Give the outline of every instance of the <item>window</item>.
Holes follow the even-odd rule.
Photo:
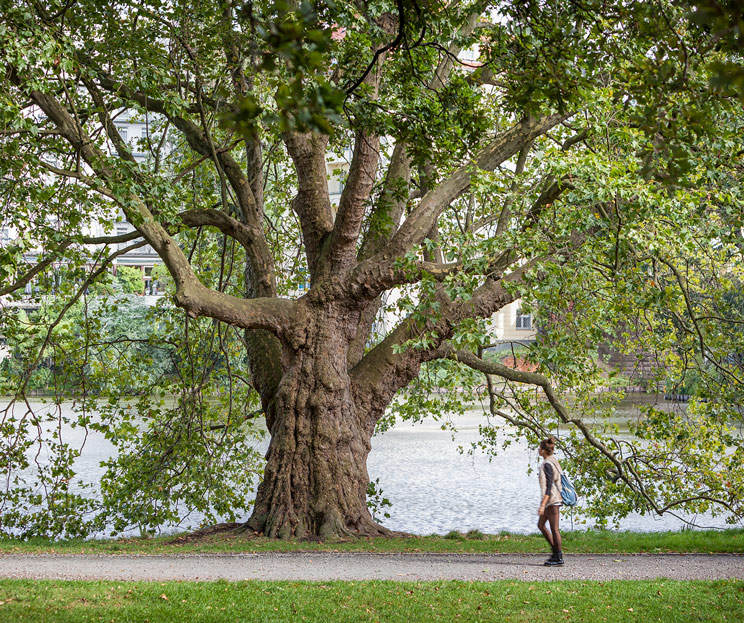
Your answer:
[[[128,127],[121,125],[117,124],[116,127],[122,139],[125,143],[128,141]]]
[[[528,313],[522,313],[522,308],[517,308],[516,313],[516,328],[523,330],[528,330],[532,329],[532,315]]]
[[[467,49],[461,51],[458,57],[461,60],[473,62],[477,61],[480,53],[478,46],[474,46]]]

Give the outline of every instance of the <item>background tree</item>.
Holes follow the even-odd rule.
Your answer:
[[[116,278],[120,284],[123,292],[129,294],[142,294],[145,287],[144,279],[141,270],[131,267],[123,266],[118,268]]]
[[[75,3],[3,2],[2,160],[5,225],[23,234],[3,250],[3,294],[11,294],[60,260],[84,274],[83,284],[68,283],[60,317],[119,253],[115,243],[151,244],[173,277],[175,305],[185,311],[181,408],[164,413],[146,394],[136,405],[140,417],[151,417],[145,453],[123,453],[116,463],[131,475],[145,468],[155,480],[159,465],[173,456],[208,456],[216,446],[228,453],[257,405],[272,439],[248,528],[278,537],[386,534],[368,513],[366,460],[373,433],[397,394],[426,374],[444,380],[454,361],[487,373],[491,410],[533,441],[560,423],[574,425],[563,442],[582,478],[590,512],[600,517],[637,511],[714,508],[741,517],[740,439],[729,428],[738,411],[727,401],[680,416],[649,413],[636,430],[648,443],[615,442],[602,427],[593,390],[607,381],[593,354],[601,341],[657,353],[673,363],[689,351],[718,368],[719,379],[739,382],[739,361],[702,319],[693,301],[706,301],[707,286],[696,268],[735,270],[740,260],[740,114],[737,100],[709,88],[711,57],[737,54],[716,46],[715,35],[691,23],[685,9],[673,3],[395,3],[171,2],[123,0],[106,6],[85,0]],[[543,335],[530,355],[539,372],[522,373],[483,358],[489,316],[518,298],[543,318]],[[146,163],[138,163],[117,128],[117,116],[125,110],[147,119]],[[328,194],[327,154],[351,149],[343,190],[336,206]],[[109,229],[119,213],[137,229],[132,235],[85,237],[79,225],[93,219]],[[218,369],[227,376],[229,396],[217,411],[202,399]],[[216,353],[190,360],[192,326],[211,334]],[[137,511],[115,508],[122,522],[158,523],[141,499]],[[144,437],[116,404],[101,417],[126,423],[138,449]],[[376,320],[385,313],[398,315],[397,325],[385,335],[375,335]],[[547,404],[511,389],[515,382],[543,388]],[[8,470],[24,465],[18,446],[8,442]],[[184,492],[189,462],[175,465],[171,475]],[[6,411],[4,438],[17,439],[18,422]],[[241,479],[223,510],[241,508]],[[52,340],[47,336],[29,362],[32,369]],[[30,271],[21,258],[33,250],[40,260]],[[463,63],[458,55],[472,48],[479,60]],[[717,316],[728,327],[739,328],[739,317]],[[576,399],[569,410],[554,386]],[[15,400],[23,400],[27,388],[22,375]],[[698,337],[678,348],[678,335]],[[217,445],[213,431],[231,432]],[[235,400],[246,416],[233,418]],[[19,497],[9,486],[5,503]],[[142,479],[128,479],[130,494]]]

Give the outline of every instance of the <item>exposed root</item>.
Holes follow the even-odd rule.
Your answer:
[[[254,528],[251,520],[249,520],[239,524],[235,524],[235,527],[233,531],[233,534],[240,536],[248,534],[252,534],[256,536],[262,536],[262,533]]]
[[[234,531],[242,525],[238,523],[221,523],[213,526],[202,528],[193,532],[175,537],[170,543],[181,544],[191,543],[202,540],[215,535],[229,533]]]

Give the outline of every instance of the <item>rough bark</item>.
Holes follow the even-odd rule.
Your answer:
[[[278,385],[275,414],[270,423],[271,438],[263,480],[259,487],[253,514],[246,527],[271,537],[286,538],[316,537],[323,539],[345,536],[380,535],[390,533],[374,522],[366,506],[366,493],[369,480],[366,465],[374,427],[364,413],[359,412],[353,399],[351,380],[347,371],[347,351],[359,313],[331,304],[306,309],[306,341],[291,355],[291,362]]]
[[[375,207],[371,225],[364,238],[358,256],[358,260],[364,260],[379,252],[397,229],[404,211],[410,183],[410,160],[403,142],[398,142],[395,147],[386,174],[383,191]],[[357,328],[356,336],[349,349],[348,364],[350,369],[360,361],[382,302],[383,297],[379,296],[364,308],[361,319]]]
[[[458,168],[423,196],[421,200],[387,244],[379,253],[360,262],[354,270],[349,285],[354,296],[373,299],[386,290],[406,282],[405,275],[394,269],[394,263],[416,244],[420,243],[431,231],[443,210],[470,187],[473,165],[467,164]],[[567,114],[553,114],[537,120],[527,118],[501,134],[479,152],[475,162],[478,169],[492,170],[516,154],[525,146],[571,115]]]

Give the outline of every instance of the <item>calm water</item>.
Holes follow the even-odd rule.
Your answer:
[[[528,476],[527,469],[538,465],[538,455],[523,442],[516,442],[490,460],[481,452],[470,454],[460,452],[460,447],[467,449],[479,439],[478,426],[485,421],[481,412],[471,412],[455,422],[459,432],[444,431],[437,421],[424,421],[415,425],[399,424],[390,430],[373,438],[368,464],[370,479],[377,479],[385,497],[391,501],[393,507],[386,509],[391,517],[381,522],[388,528],[418,534],[445,533],[454,529],[466,531],[474,528],[490,534],[504,530],[523,533],[536,531],[536,508],[540,501],[536,472]],[[76,464],[79,478],[86,482],[97,482],[103,473],[100,462],[110,457],[113,451],[111,445],[99,435],[90,433],[81,457]],[[675,517],[630,516],[621,522],[620,529],[651,531],[680,529],[684,524]],[[625,420],[637,416],[639,404],[654,401],[652,397],[637,395],[626,400],[621,406],[620,417]],[[79,428],[65,431],[64,440],[74,446],[81,444],[83,433]],[[701,516],[692,518],[701,526],[725,527],[723,520]],[[200,517],[194,514],[180,529],[199,526]],[[564,516],[564,529],[572,524],[567,512]],[[662,408],[674,408],[672,403],[660,401]],[[574,528],[579,529],[584,525],[576,523]]]
[[[536,531],[539,490],[536,471],[529,476],[526,469],[538,466],[539,456],[522,441],[515,442],[491,460],[480,451],[472,455],[458,452],[458,445],[467,448],[479,439],[478,425],[484,422],[483,414],[473,412],[457,420],[458,431],[453,438],[451,431],[442,431],[439,423],[431,421],[415,425],[401,424],[374,439],[368,465],[371,479],[380,478],[380,486],[393,505],[388,511],[391,517],[382,523],[392,529],[421,534],[445,533],[453,529],[462,530],[478,529],[488,534],[504,530],[523,533]],[[680,529],[685,523],[672,516],[657,517],[633,515],[621,521],[620,528],[625,530],[656,531]],[[644,395],[635,395],[625,400],[618,410],[618,421],[626,421],[639,415],[638,405],[655,402],[655,398]],[[722,518],[689,517],[702,527],[727,527]],[[672,403],[660,400],[658,407],[668,409],[679,408]],[[570,513],[564,511],[563,520],[565,529],[571,526]],[[575,530],[585,525],[574,523]]]

